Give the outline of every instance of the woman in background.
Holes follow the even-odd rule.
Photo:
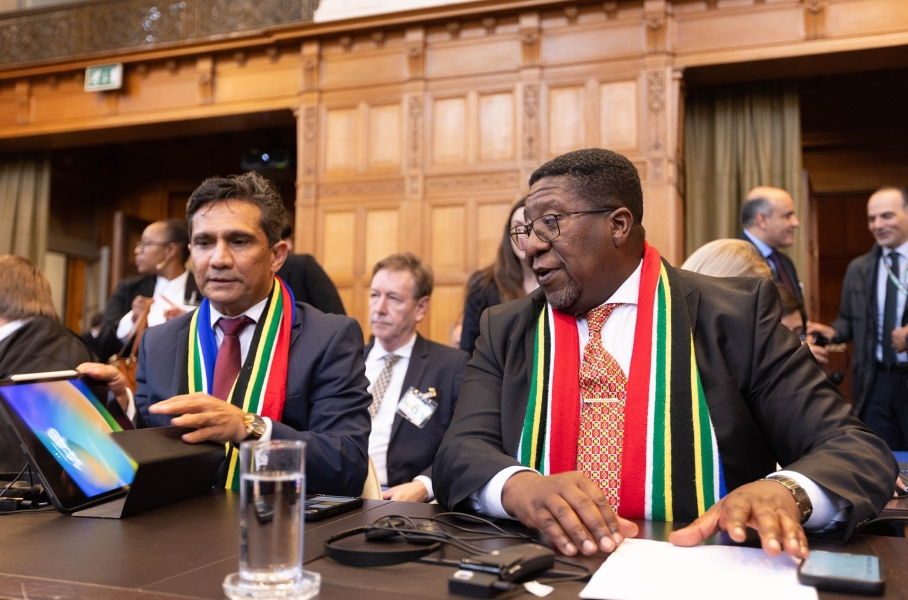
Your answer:
[[[14,255],[0,255],[0,379],[15,374],[65,370],[73,369],[82,362],[96,360],[81,338],[60,323],[53,305],[49,281],[33,263],[24,258]],[[0,473],[15,473],[24,467],[26,460],[10,428],[3,426],[0,430]]]
[[[459,348],[471,354],[475,347],[476,340],[479,336],[479,321],[483,311],[488,307],[520,298],[536,289],[538,285],[532,271],[525,261],[525,252],[516,247],[511,240],[510,232],[513,227],[525,224],[524,213],[525,198],[519,201],[512,207],[494,263],[472,275],[468,281]]]

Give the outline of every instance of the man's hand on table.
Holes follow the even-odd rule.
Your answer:
[[[568,556],[573,556],[579,551],[587,556],[599,551],[612,552],[628,537],[634,537],[638,531],[637,524],[617,516],[612,510],[603,492],[584,475],[576,471],[547,476],[529,471],[521,471],[508,478],[502,490],[502,507],[525,526],[543,531],[559,551]]]
[[[739,487],[720,500],[690,525],[670,534],[669,541],[676,546],[695,546],[720,531],[726,531],[735,542],[743,542],[746,537],[746,528],[751,527],[759,533],[763,549],[771,556],[779,555],[784,551],[795,558],[805,558],[809,555],[806,536],[800,524],[800,512],[791,492],[775,481],[757,481]]]
[[[386,500],[405,502],[416,502],[423,503],[428,501],[428,491],[425,485],[419,481],[413,481],[394,486],[382,492],[382,498]]]
[[[221,443],[233,442],[238,444],[248,437],[244,420],[245,412],[228,402],[203,393],[194,393],[174,397],[170,399],[152,404],[148,409],[151,414],[162,414],[179,415],[171,420],[171,425],[196,429],[182,436],[183,441],[190,443],[209,441]]]

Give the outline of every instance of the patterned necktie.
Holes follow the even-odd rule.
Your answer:
[[[772,264],[775,271],[776,279],[778,281],[785,287],[794,294],[796,298],[800,298],[799,292],[795,284],[791,279],[782,262],[779,253],[774,249],[767,257]]]
[[[589,341],[584,349],[580,370],[580,393],[583,401],[579,429],[577,469],[602,489],[612,507],[617,510],[618,506],[627,379],[618,362],[602,347],[601,330],[614,309],[622,305],[617,303],[600,306],[586,314],[589,326]]]
[[[379,409],[382,399],[391,379],[393,367],[401,357],[394,354],[388,354],[383,357],[385,365],[375,382],[372,388],[373,401],[369,408],[369,412],[372,419],[374,419]]]
[[[892,331],[896,328],[897,314],[896,316],[897,302],[897,298],[899,291],[887,272],[886,281],[886,287],[882,336],[882,351],[883,363],[887,366],[894,366],[897,362],[897,356],[892,345]],[[888,256],[891,267],[891,271],[897,278],[899,275],[899,254],[893,250]]]
[[[215,324],[224,332],[224,338],[218,350],[213,377],[212,395],[227,401],[241,368],[241,349],[238,335],[249,325],[255,323],[249,316],[244,315],[236,318],[221,317]]]

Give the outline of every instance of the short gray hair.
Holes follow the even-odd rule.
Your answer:
[[[762,196],[758,196],[748,200],[741,206],[740,219],[742,226],[747,227],[752,226],[758,214],[762,214],[767,217],[771,217],[773,209],[768,199]]]

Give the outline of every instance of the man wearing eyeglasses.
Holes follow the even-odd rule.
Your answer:
[[[480,334],[453,420],[436,457],[433,470],[436,496],[451,509],[472,509],[542,530],[563,554],[610,552],[638,530],[631,518],[694,523],[672,534],[670,542],[693,546],[723,529],[736,541],[744,541],[747,526],[757,530],[767,554],[808,555],[806,531],[834,538],[847,538],[856,526],[876,515],[890,496],[897,467],[885,444],[851,415],[850,409],[796,337],[780,323],[781,307],[774,283],[759,279],[715,279],[671,268],[645,240],[642,191],[637,171],[627,158],[603,149],[587,149],[560,156],[532,174],[525,212],[529,225],[513,228],[512,237],[525,251],[541,289],[520,300],[488,309],[481,318]]]
[[[168,219],[155,222],[146,227],[134,250],[136,266],[141,276],[120,281],[113,294],[106,304],[99,341],[102,361],[118,352],[130,339],[136,320],[148,301],[153,301],[148,314],[148,327],[156,326],[193,310],[202,299],[194,278],[185,268],[189,240],[185,222],[180,219]]]

